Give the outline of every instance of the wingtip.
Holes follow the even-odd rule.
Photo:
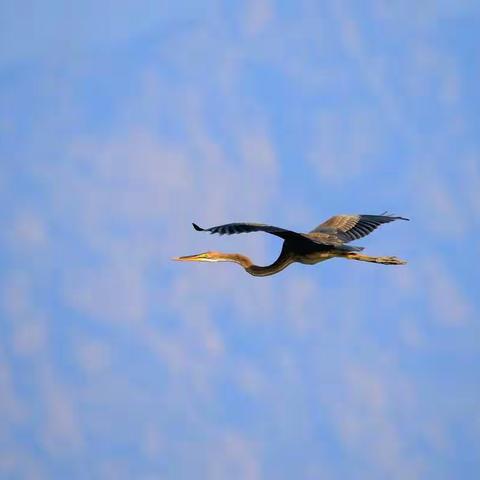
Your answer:
[[[392,213],[388,213],[388,211],[386,211],[382,213],[381,216],[386,216],[392,219],[396,220],[401,219],[401,220],[410,221],[410,219],[405,217],[400,216],[396,216],[396,215]]]
[[[197,231],[203,231],[205,230],[197,225],[198,224],[192,223],[192,224],[193,228]]]

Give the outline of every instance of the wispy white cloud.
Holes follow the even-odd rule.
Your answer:
[[[36,213],[26,211],[17,213],[11,231],[6,234],[10,237],[10,243],[17,249],[23,252],[38,249],[45,248],[48,242],[48,237],[47,228],[42,217]]]
[[[398,371],[394,382],[386,375],[385,366],[369,367],[354,364],[345,366],[345,377],[342,382],[345,397],[332,400],[331,410],[340,435],[353,461],[360,468],[366,468],[374,478],[381,478],[385,476],[392,478],[423,478],[423,462],[419,455],[413,454],[413,449],[409,448],[401,432],[401,418],[413,410],[409,391],[410,386]],[[402,415],[395,411],[401,405],[403,410]],[[386,368],[391,375],[392,366]]]
[[[1,407],[4,417],[5,425],[11,427],[12,424],[17,425],[25,422],[28,417],[28,411],[25,402],[16,394],[14,373],[4,353],[2,352],[3,361],[0,366],[0,390],[1,395],[0,399]]]
[[[275,13],[274,3],[269,0],[261,0],[259,1],[251,0],[246,3],[246,18],[245,25],[248,35],[257,35],[262,32],[271,20]]]
[[[62,380],[57,380],[55,372],[51,371],[49,367],[45,364],[44,368],[39,369],[38,385],[40,392],[40,399],[45,415],[42,420],[41,431],[41,445],[51,455],[55,457],[70,456],[72,452],[79,452],[84,446],[84,439],[82,434],[81,421],[72,394]]]
[[[439,259],[432,258],[425,266],[425,274],[428,287],[427,291],[429,298],[429,302],[432,314],[432,318],[437,320],[443,324],[449,326],[460,326],[464,325],[473,319],[472,315],[474,311],[469,299],[465,295],[461,287],[457,282],[454,276],[447,269]]]
[[[253,442],[236,433],[225,433],[215,447],[218,453],[215,459],[211,458],[207,473],[208,478],[219,480],[227,478],[238,479],[257,480],[262,478],[260,466],[258,460],[258,449]]]
[[[422,201],[418,208],[423,214],[423,222],[435,232],[441,234],[443,238],[457,238],[466,234],[468,227],[464,209],[456,192],[452,192],[452,187],[434,171],[434,166],[432,165],[427,169],[422,167],[414,174],[416,178],[415,185],[416,189],[422,188]]]
[[[335,113],[327,112],[319,115],[308,157],[310,163],[322,181],[331,184],[339,185],[366,173],[375,168],[375,158],[381,147],[380,131],[374,112],[353,110],[343,113]]]

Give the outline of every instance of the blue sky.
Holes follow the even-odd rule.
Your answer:
[[[480,468],[480,320],[477,288],[480,226],[479,35],[480,8],[476,2],[239,1],[195,2],[13,2],[0,4],[0,223],[0,477],[16,479],[346,479],[476,479]],[[234,221],[256,221],[306,231],[336,213],[380,213],[386,209],[413,219],[390,224],[358,242],[371,255],[395,255],[410,261],[405,268],[333,260],[313,267],[294,265],[274,277],[252,278],[234,264],[175,264],[170,257],[212,250],[244,253],[263,265],[277,256],[281,242],[260,233],[219,238],[192,231],[191,221],[207,226]]]

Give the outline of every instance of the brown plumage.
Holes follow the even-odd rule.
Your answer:
[[[308,233],[300,233],[269,225],[253,223],[232,223],[204,229],[193,223],[194,230],[228,235],[233,234],[263,231],[279,237],[284,240],[280,256],[269,266],[257,266],[246,256],[239,254],[231,254],[219,252],[207,252],[199,254],[173,258],[179,261],[199,261],[212,262],[227,261],[240,264],[249,274],[256,276],[265,276],[277,273],[292,263],[315,264],[336,257],[390,265],[403,265],[406,261],[393,257],[373,257],[359,254],[364,248],[345,244],[355,240],[364,237],[383,224],[398,220],[408,220],[407,218],[385,214],[379,215],[335,215]]]

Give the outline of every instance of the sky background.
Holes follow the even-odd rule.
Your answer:
[[[22,0],[0,3],[0,473],[2,479],[100,479],[229,480],[477,479],[480,471],[480,298],[478,294],[480,245],[480,3],[473,1],[163,1],[79,2]],[[411,218],[411,222],[395,222],[356,242],[372,255],[395,255],[410,261],[405,268],[336,260],[314,266],[294,265],[274,277],[254,278],[234,264],[177,264],[169,258],[211,250],[245,253],[262,265],[277,257],[282,241],[261,233],[228,237],[209,236],[192,231],[192,220],[205,227],[235,221],[258,221],[306,232],[331,215],[341,213],[379,213],[386,210]]]

